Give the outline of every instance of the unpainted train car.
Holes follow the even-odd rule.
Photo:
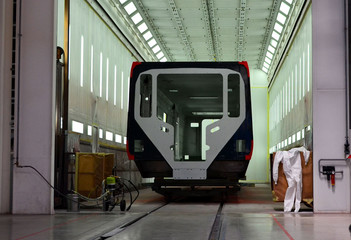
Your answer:
[[[130,159],[134,160],[142,176],[146,178],[155,177],[153,189],[163,194],[166,186],[224,186],[228,187],[236,185],[239,179],[245,178],[245,174],[253,152],[253,140],[249,69],[247,62],[134,62],[131,70],[127,138],[127,151]]]

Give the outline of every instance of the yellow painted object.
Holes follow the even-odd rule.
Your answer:
[[[76,182],[75,186],[75,190],[79,193],[87,197],[94,198],[99,197],[102,193],[102,181],[112,174],[112,170],[114,165],[114,154],[100,153],[76,153],[76,163],[75,178]]]

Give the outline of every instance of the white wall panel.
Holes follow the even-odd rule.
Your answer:
[[[12,1],[1,1],[0,4],[0,213],[10,213],[10,179],[11,165],[10,146],[11,132],[10,128],[11,116],[11,72],[12,42]]]
[[[136,60],[120,41],[107,26],[89,6],[85,1],[71,0],[71,42],[70,65],[69,115],[71,120],[76,120],[88,125],[96,125],[103,129],[126,137],[127,118],[128,88],[128,79],[132,62]],[[84,41],[83,88],[81,84],[81,37],[84,36]],[[91,74],[93,77],[93,92],[91,92]],[[85,129],[84,137],[88,138],[87,134]],[[116,83],[115,80],[115,65],[116,67]],[[93,63],[91,58],[92,53],[93,55]],[[108,94],[108,100],[105,99]],[[93,45],[93,52],[91,50]],[[116,105],[114,104],[116,98]],[[106,90],[108,85],[108,91]]]
[[[313,124],[314,128],[313,135],[314,165],[314,212],[350,212],[350,165],[340,161],[336,162],[331,161],[327,165],[335,166],[337,171],[343,171],[343,176],[336,174],[336,182],[334,188],[327,180],[325,175],[319,174],[318,169],[318,161],[321,159],[340,159],[344,158],[344,145],[346,133],[345,86],[345,47],[344,0],[338,0],[332,1],[324,0],[321,0],[312,2],[312,10],[313,58]]]
[[[254,145],[254,149],[252,157],[250,161],[248,169],[246,174],[248,182],[269,182],[268,177],[269,175],[267,171],[267,94],[267,76],[262,70],[254,69],[250,71],[251,93],[252,106],[253,128]]]
[[[21,47],[16,58],[16,64],[18,72],[16,85],[19,87],[17,99],[17,104],[19,104],[19,111],[15,114],[20,120],[15,122],[18,129],[18,135],[16,134],[15,142],[18,143],[17,148],[16,155],[19,165],[29,165],[35,168],[49,181],[53,184],[54,146],[54,113],[55,109],[54,101],[55,97],[54,90],[54,79],[56,66],[55,62],[56,56],[56,1],[38,0],[27,0],[25,1],[17,2],[17,8],[22,2],[22,14],[17,16],[17,24],[22,24],[17,30],[21,29],[21,33],[17,32],[17,36],[21,35],[21,38],[17,40]],[[53,191],[48,185],[33,169],[25,168],[18,168],[14,167],[13,178],[13,213],[18,214],[28,214],[32,213],[41,214],[53,214]]]
[[[306,145],[306,147],[311,148],[311,140],[312,132],[307,130],[308,126],[312,126],[312,57],[312,22],[311,9],[309,9],[306,14],[298,32],[278,73],[269,91],[269,115],[270,153],[279,149],[289,149],[295,146],[302,145]],[[304,130],[304,137],[297,141],[297,133],[301,135]],[[296,141],[293,143],[293,138]]]

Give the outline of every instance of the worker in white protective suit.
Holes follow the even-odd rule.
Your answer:
[[[302,173],[300,152],[302,152],[305,159],[305,165],[307,165],[310,153],[304,146],[299,148],[294,148],[288,151],[280,151],[276,152],[275,158],[273,166],[273,179],[276,185],[278,180],[278,171],[279,163],[282,162],[283,164],[283,170],[286,177],[288,183],[288,187],[286,191],[284,202],[284,212],[289,212],[292,210],[295,200],[295,212],[298,212],[300,210],[300,206],[302,193]]]

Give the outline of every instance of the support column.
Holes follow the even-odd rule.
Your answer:
[[[10,127],[11,121],[11,87],[12,41],[12,17],[13,1],[1,1],[0,4],[0,213],[10,213],[10,191],[11,187],[10,180],[11,166],[10,151],[11,131]]]
[[[19,166],[31,166],[35,168],[53,185],[54,152],[54,117],[55,109],[54,105],[55,93],[54,89],[56,48],[56,11],[57,1],[39,0],[18,0],[17,17],[17,29],[18,33],[17,46],[17,81],[16,98],[18,106],[18,110],[16,113],[16,127],[17,133],[15,134],[16,152],[16,160]],[[18,214],[53,214],[53,191],[43,179],[32,168],[22,168],[14,167],[13,190],[13,213]]]
[[[332,187],[326,176],[319,173],[318,162],[321,159],[343,159],[345,138],[347,129],[346,124],[345,75],[345,30],[344,7],[344,0],[319,0],[312,2],[312,43],[313,109],[313,138],[314,180],[314,210],[316,213],[321,212],[350,212],[350,166],[344,162],[339,162],[322,163],[325,165],[335,166],[337,171],[343,171],[343,175],[337,174],[335,186]]]

